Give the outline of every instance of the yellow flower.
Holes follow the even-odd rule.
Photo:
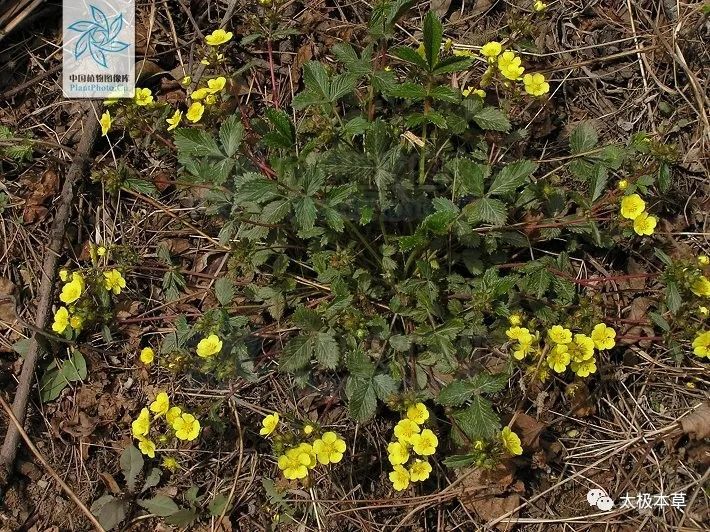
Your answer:
[[[462,96],[467,97],[470,95],[473,89],[473,87],[469,86],[461,91],[462,95]]]
[[[508,427],[504,427],[501,433],[501,438],[503,446],[510,454],[515,456],[523,454],[523,450],[521,445],[521,441],[517,434]]]
[[[409,473],[411,482],[423,481],[428,479],[432,469],[431,465],[425,460],[416,459],[409,469]]]
[[[155,452],[156,448],[155,443],[148,439],[140,439],[138,445],[139,450],[150,458],[155,458]]]
[[[511,326],[519,326],[522,322],[522,317],[518,314],[513,314],[509,316],[508,320]]]
[[[473,51],[469,50],[461,49],[455,49],[453,50],[453,54],[454,56],[467,57],[475,57],[476,55]]]
[[[153,102],[153,98],[151,89],[145,88],[136,88],[135,92],[134,101],[136,105],[141,106],[147,106]]]
[[[531,344],[533,339],[532,335],[530,333],[529,329],[520,327],[519,326],[515,326],[510,328],[506,331],[506,335],[512,340],[516,340],[522,345]]]
[[[637,194],[633,194],[624,196],[621,201],[621,216],[625,218],[633,220],[643,212],[645,211],[645,201]]]
[[[416,434],[412,436],[411,440],[413,451],[420,456],[426,456],[434,454],[438,445],[438,440],[435,434],[429,429],[424,429],[420,434]]]
[[[182,415],[182,411],[180,407],[174,406],[169,408],[169,409],[166,413],[166,423],[171,426],[173,426],[174,422]]]
[[[699,255],[697,258],[697,262],[700,267],[708,266],[710,263],[710,258],[706,255]]]
[[[628,188],[629,184],[627,180],[623,179],[617,182],[617,188],[622,191],[626,190]]]
[[[325,465],[332,463],[337,463],[341,461],[346,448],[346,443],[334,432],[324,432],[321,438],[314,441],[312,447],[317,456],[318,462]]]
[[[419,402],[414,405],[410,406],[407,410],[406,415],[408,419],[420,425],[427,421],[429,417],[429,412],[426,406],[423,403]]]
[[[477,89],[472,91],[472,94],[478,96],[483,99],[486,97],[486,94],[484,90],[480,89]]]
[[[710,280],[703,276],[702,276],[695,280],[692,284],[690,288],[693,293],[698,296],[710,297]]]
[[[558,344],[547,354],[547,362],[549,367],[558,373],[563,373],[566,369],[570,362],[570,356],[567,345],[562,344]]]
[[[157,417],[162,415],[166,413],[169,409],[169,398],[166,392],[159,392],[154,400],[149,407],[151,412],[153,412]]]
[[[102,115],[99,121],[101,126],[102,136],[106,136],[112,124],[112,120],[109,111],[105,111]]]
[[[188,413],[182,413],[179,417],[175,419],[172,425],[178,439],[187,441],[191,441],[197,438],[200,432],[200,423],[194,416]]]
[[[543,2],[540,0],[536,0],[534,3],[533,7],[536,12],[540,12],[544,11],[547,7],[547,4]]]
[[[211,93],[210,89],[205,87],[206,88],[201,88],[194,91],[190,94],[190,98],[194,101],[196,101],[204,99],[207,95],[211,94]]]
[[[402,442],[407,443],[411,443],[413,436],[420,432],[420,426],[413,421],[409,419],[401,419],[397,424],[394,429],[394,434],[396,438]]]
[[[540,96],[549,92],[550,87],[543,74],[537,73],[533,74],[528,74],[524,75],[523,80],[525,92],[533,96]]]
[[[107,291],[113,291],[113,293],[117,295],[121,293],[121,289],[126,287],[126,282],[119,271],[115,269],[113,269],[107,272],[104,272],[104,286]]]
[[[145,347],[140,351],[139,359],[142,363],[147,365],[153,363],[155,355],[154,350],[150,347]]]
[[[213,94],[209,94],[209,95],[205,97],[204,102],[205,105],[214,105],[216,102],[217,101],[215,96]]]
[[[198,122],[202,117],[205,109],[203,105],[198,102],[194,102],[188,109],[186,115],[187,119],[194,123]]]
[[[148,408],[143,408],[140,413],[138,417],[133,421],[131,425],[132,433],[135,438],[141,438],[147,435],[149,431],[150,427],[150,414]]]
[[[697,356],[702,358],[706,357],[710,358],[710,331],[705,331],[699,334],[692,342],[693,352]]]
[[[228,32],[223,29],[216,29],[209,35],[205,37],[205,41],[208,45],[213,46],[218,46],[227,42],[233,38],[233,32]]]
[[[710,311],[707,307],[703,306],[699,306],[698,310],[699,314],[703,317],[708,317],[706,316],[710,315]]]
[[[401,465],[395,465],[392,472],[389,473],[389,480],[393,483],[393,488],[397,491],[402,491],[406,489],[409,485],[410,481],[410,475],[408,470]]]
[[[186,75],[182,78],[181,83],[184,86],[188,86],[190,85],[192,81],[191,76],[187,75]]]
[[[84,287],[83,279],[75,273],[72,279],[69,283],[65,284],[60,294],[59,298],[63,303],[68,304],[72,303],[79,299],[83,291]]]
[[[580,362],[590,359],[594,356],[594,350],[595,344],[593,339],[583,334],[576,334],[573,342],[567,346],[570,357],[573,361]]]
[[[515,347],[513,353],[513,357],[517,360],[522,360],[531,352],[533,348],[532,344],[528,343],[529,344],[524,344],[518,343]]]
[[[572,371],[578,376],[583,378],[587,377],[591,374],[596,372],[596,364],[594,358],[589,358],[591,359],[584,360],[580,362],[572,361],[570,366]]]
[[[616,331],[602,323],[595,325],[591,334],[591,338],[593,341],[596,348],[600,350],[612,349],[615,345]]]
[[[301,479],[306,477],[308,474],[308,467],[311,461],[310,455],[299,447],[295,447],[288,450],[278,458],[278,468],[283,471],[284,477],[289,480]]]
[[[644,235],[648,236],[652,235],[657,224],[657,218],[645,212],[643,212],[633,219],[633,228],[635,232],[639,235],[644,236]]]
[[[267,436],[274,432],[279,422],[279,415],[276,411],[272,414],[270,414],[264,417],[262,421],[262,427],[260,430],[260,435]]]
[[[221,76],[219,77],[207,80],[208,87],[208,91],[213,94],[220,92],[224,88],[226,84],[226,79]]]
[[[300,452],[308,454],[309,460],[307,467],[312,470],[317,464],[317,456],[315,451],[312,445],[304,442],[304,443],[299,444],[298,448]]]
[[[309,435],[313,433],[314,429],[313,425],[309,424],[306,424],[303,428],[303,432],[305,435]]]
[[[222,348],[223,344],[222,340],[215,334],[212,334],[207,337],[202,339],[198,344],[196,349],[197,355],[203,358],[207,358],[212,356],[220,352]]]
[[[70,322],[69,322],[72,328],[78,331],[82,328],[83,324],[83,319],[80,315],[75,315],[70,318]]]
[[[483,56],[487,57],[489,61],[493,60],[501,54],[502,50],[502,46],[500,42],[494,41],[490,41],[482,46],[480,51]]]
[[[183,114],[182,110],[177,109],[172,117],[165,119],[169,126],[166,130],[170,131],[176,128],[180,124]]]
[[[498,67],[502,75],[509,80],[517,80],[522,76],[525,69],[521,65],[522,61],[520,57],[515,55],[514,51],[504,51],[498,58]]]
[[[392,442],[388,444],[387,453],[388,451],[388,458],[390,462],[393,466],[397,465],[404,464],[409,460],[409,451],[407,445],[404,443],[398,441],[396,442]]]
[[[69,271],[66,269],[61,269],[59,272],[60,281],[65,282],[68,280],[69,276]]]
[[[548,338],[553,342],[557,344],[568,344],[572,342],[572,333],[569,329],[565,328],[560,325],[556,325],[547,331]]]
[[[162,462],[162,467],[172,472],[173,472],[178,469],[179,465],[178,461],[175,458],[171,457],[165,457]]]
[[[106,255],[107,251],[106,247],[102,246],[98,246],[96,249],[96,254],[100,257],[102,257]]]
[[[422,42],[418,47],[417,49],[417,53],[423,58],[425,57],[425,46]]]
[[[58,334],[62,334],[69,325],[69,321],[70,321],[68,309],[62,305],[56,312],[54,316],[54,321],[52,325],[52,330]]]

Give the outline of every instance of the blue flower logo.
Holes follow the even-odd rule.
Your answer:
[[[74,23],[67,28],[83,34],[77,42],[74,51],[75,58],[78,60],[88,52],[96,63],[107,69],[106,53],[119,52],[127,48],[129,44],[116,39],[123,26],[123,15],[119,13],[110,23],[103,11],[95,6],[89,5],[93,20],[82,20]]]

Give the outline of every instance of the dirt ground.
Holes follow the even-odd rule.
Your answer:
[[[514,423],[524,443],[536,451],[489,470],[446,471],[417,498],[393,497],[382,465],[369,449],[384,451],[392,419],[382,418],[362,427],[350,422],[340,398],[342,383],[324,380],[302,390],[275,368],[276,345],[256,357],[257,379],[220,382],[149,369],[134,363],[142,341],[171,332],[177,314],[195,315],[215,304],[208,292],[224,263],[196,234],[140,196],[123,195],[116,201],[88,177],[80,182],[62,264],[88,253],[86,245],[100,231],[136,250],[135,281],[117,313],[118,334],[109,341],[98,330],[81,345],[90,377],[70,385],[53,401],[43,402],[33,393],[24,427],[39,452],[87,506],[105,493],[124,494],[119,464],[120,452],[131,443],[130,424],[147,398],[167,388],[182,405],[199,407],[205,420],[203,443],[178,451],[185,468],[164,473],[161,492],[180,501],[192,486],[204,497],[201,508],[217,494],[231,494],[231,509],[222,520],[205,512],[188,530],[560,530],[707,530],[710,526],[710,446],[679,421],[708,399],[708,365],[674,358],[649,330],[637,325],[635,334],[652,338],[627,346],[593,383],[571,395],[544,392]],[[676,179],[668,194],[669,209],[664,221],[669,246],[681,255],[710,249],[708,215],[710,211],[709,124],[710,23],[706,2],[610,0],[548,2],[548,14],[533,27],[516,28],[514,12],[529,8],[527,1],[421,1],[401,24],[412,45],[419,38],[422,16],[430,6],[444,18],[445,36],[458,43],[478,46],[513,30],[525,35],[527,62],[552,80],[553,94],[541,111],[529,114],[529,150],[543,158],[554,158],[567,143],[572,125],[591,119],[603,138],[626,143],[633,132],[647,131],[677,146]],[[29,333],[15,318],[33,323],[43,256],[63,179],[82,132],[82,105],[61,96],[61,5],[46,2],[5,37],[0,30],[0,125],[41,140],[30,163],[0,162],[0,189],[7,199],[0,223],[0,321],[5,324],[0,337],[0,394],[9,403],[13,398],[23,359],[12,347]],[[179,87],[183,64],[195,64],[195,42],[218,25],[229,1],[137,1],[137,45],[143,82],[168,99]],[[274,495],[275,461],[256,430],[264,412],[277,409],[303,412],[323,424],[334,425],[354,443],[350,460],[310,489],[289,487],[286,497]],[[24,444],[11,481],[0,494],[0,531],[90,531],[91,525]],[[298,87],[301,64],[325,57],[334,42],[362,40],[368,2],[291,2],[293,25],[300,33],[280,42],[276,75]],[[114,159],[123,159],[164,192],[159,201],[211,236],[220,230],[193,211],[201,192],[188,199],[170,188],[178,162],[126,144],[111,147],[100,139],[92,151],[91,171],[98,172]],[[625,495],[684,493],[685,506],[656,509],[627,508],[599,516],[586,500],[589,483],[603,488],[620,502]],[[246,45],[233,48],[238,64],[255,63],[239,75],[240,96],[269,91],[264,50]],[[161,284],[165,268],[155,250],[164,245],[187,280],[186,296],[163,306]],[[120,530],[179,530],[133,505]],[[245,35],[254,3],[239,0],[230,24],[237,36]],[[599,290],[600,297],[615,298],[621,313],[632,319],[643,303]],[[289,524],[287,517],[296,507],[320,518]],[[589,261],[587,275],[605,275],[616,266]],[[500,402],[514,410],[521,391],[510,389]],[[630,269],[619,273],[644,273],[645,257],[635,256]],[[643,280],[630,279],[624,288],[653,291]],[[0,436],[7,431],[9,417],[0,414]],[[278,328],[263,324],[265,333],[278,334]]]

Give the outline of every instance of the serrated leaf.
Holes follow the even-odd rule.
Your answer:
[[[408,352],[412,344],[412,337],[405,335],[392,335],[389,339],[389,343],[395,351],[402,352]]]
[[[374,416],[377,405],[377,395],[372,378],[359,378],[351,376],[348,380],[350,381],[350,394],[348,408],[351,416],[358,422],[366,422]]]
[[[388,92],[388,94],[395,97],[417,101],[425,99],[427,95],[425,87],[419,84],[411,82],[406,82],[392,86]]]
[[[276,184],[272,181],[259,177],[259,178],[246,181],[239,186],[235,194],[235,201],[244,202],[267,201],[275,196],[278,191]]]
[[[393,56],[405,62],[415,65],[423,70],[427,70],[427,64],[425,60],[417,51],[410,47],[402,46],[396,46],[391,49],[390,52]]]
[[[429,92],[429,95],[432,99],[446,102],[453,103],[457,102],[460,98],[459,93],[450,87],[443,85],[433,87]]]
[[[330,85],[328,95],[329,101],[334,103],[341,98],[355,89],[356,85],[356,78],[350,73],[345,73],[334,77]]]
[[[507,213],[505,204],[498,200],[493,198],[484,197],[476,200],[467,207],[466,211],[469,216],[469,222],[474,223],[482,221],[495,225],[504,225],[507,219]]]
[[[458,426],[470,440],[490,440],[497,436],[497,433],[500,428],[500,419],[493,409],[490,401],[480,396],[474,396],[471,403],[466,409],[455,412],[453,416]]]
[[[237,115],[231,115],[221,125],[219,132],[220,140],[225,151],[226,155],[230,157],[235,154],[241,143],[244,136],[244,127]]]
[[[433,74],[435,75],[439,75],[467,70],[473,65],[474,61],[472,58],[461,56],[451,56],[438,63],[434,69]]]
[[[263,137],[262,140],[267,146],[275,148],[291,149],[295,144],[295,135],[293,126],[287,114],[283,111],[272,108],[268,108],[265,112],[268,120],[274,129]]]
[[[94,515],[105,530],[107,531],[111,530],[124,520],[126,516],[127,504],[123,501],[111,495],[107,494],[96,500],[91,506],[90,511]]]
[[[385,401],[393,394],[394,394],[398,391],[399,387],[396,381],[388,374],[379,374],[374,376],[373,381],[373,385],[377,396],[380,400]]]
[[[459,406],[471,399],[475,392],[475,387],[469,380],[455,380],[442,388],[437,399],[438,403],[444,406]]]
[[[313,351],[312,344],[309,340],[310,336],[298,336],[288,341],[282,350],[279,362],[279,370],[286,372],[294,372],[302,369],[309,365]]]
[[[308,61],[303,68],[303,78],[307,88],[326,100],[328,100],[330,92],[330,85],[329,78],[324,66],[319,61]]]
[[[503,195],[512,192],[525,183],[528,178],[537,168],[537,164],[527,160],[521,160],[507,165],[497,174],[488,190],[487,195]]]
[[[235,293],[235,288],[234,284],[232,280],[226,277],[219,277],[215,282],[215,295],[219,303],[224,306],[228,305],[234,297]]]
[[[570,149],[573,155],[587,152],[593,149],[598,144],[598,137],[595,127],[589,122],[585,121],[580,123],[573,131],[570,137]]]
[[[293,202],[295,215],[296,215],[296,221],[300,230],[311,230],[314,226],[316,215],[316,207],[313,199],[307,196],[305,196],[297,199]]]
[[[455,469],[467,466],[472,464],[476,462],[480,455],[476,454],[466,454],[464,455],[453,455],[448,457],[444,459],[443,464],[447,467],[451,469]]]
[[[210,156],[223,158],[224,154],[220,150],[214,137],[208,132],[200,129],[188,128],[179,128],[174,131],[174,140],[176,148],[181,155],[196,156]]]
[[[180,509],[176,503],[169,497],[165,495],[157,495],[151,499],[146,500],[141,498],[137,501],[140,506],[147,510],[152,514],[162,517],[166,517],[177,513]]]
[[[119,462],[127,487],[130,492],[135,492],[136,481],[144,465],[144,460],[141,452],[134,446],[130,444],[121,454]]]
[[[596,201],[601,195],[605,189],[608,181],[608,173],[605,167],[598,163],[593,169],[592,178],[590,182],[591,198],[592,202]]]
[[[476,197],[481,197],[484,193],[484,183],[490,171],[490,167],[487,165],[476,163],[470,160],[462,158],[456,158],[447,163],[447,169],[452,173],[454,178],[460,185],[463,191]]]
[[[340,353],[337,341],[335,339],[330,333],[320,332],[315,334],[313,342],[314,344],[314,352],[316,360],[327,369],[333,370],[337,367],[340,357]]]
[[[472,117],[474,121],[481,129],[504,132],[508,132],[511,127],[509,120],[503,112],[496,108],[491,106],[487,106],[475,113]],[[464,101],[476,101],[472,99],[468,99]]]
[[[676,313],[680,308],[682,304],[682,299],[679,291],[678,286],[674,281],[668,281],[666,288],[666,298],[665,296],[666,303],[669,309],[672,313]]]
[[[443,27],[441,22],[435,12],[429,11],[424,18],[423,29],[423,40],[425,51],[425,57],[431,71],[435,67],[439,59],[439,54],[441,46],[443,34]]]

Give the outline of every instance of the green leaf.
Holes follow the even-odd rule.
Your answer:
[[[340,353],[337,341],[335,339],[331,333],[319,332],[314,337],[314,351],[316,360],[324,367],[327,369],[333,370],[337,367],[340,357]]]
[[[69,382],[66,378],[61,370],[54,368],[45,372],[40,382],[40,397],[43,402],[54,401],[69,384]]]
[[[373,381],[373,385],[377,396],[380,400],[385,401],[393,394],[397,392],[399,388],[396,381],[388,374],[379,374],[374,376]]]
[[[427,95],[426,88],[419,84],[411,82],[406,82],[404,83],[395,85],[388,90],[388,94],[395,97],[417,101],[425,99]]]
[[[589,122],[585,121],[580,123],[573,131],[570,137],[570,149],[573,154],[578,154],[588,152],[596,146],[598,142],[598,136],[595,127]]]
[[[511,125],[505,114],[497,108],[488,105],[473,115],[473,120],[481,129],[504,132],[509,132]],[[474,100],[468,99],[464,101],[476,101]]]
[[[680,308],[682,304],[682,299],[679,291],[678,286],[675,281],[668,281],[666,289],[666,303],[670,311],[675,314]]]
[[[219,492],[209,504],[208,509],[211,516],[218,517],[225,513],[225,514],[230,510],[226,510],[226,507],[228,500],[227,496]]]
[[[96,500],[91,506],[90,511],[97,519],[103,528],[108,531],[114,528],[125,519],[127,512],[127,503],[111,495],[107,494]]]
[[[476,388],[470,380],[456,380],[442,388],[437,399],[438,403],[444,406],[459,406],[471,399],[475,392]]]
[[[501,170],[497,175],[488,190],[487,195],[503,195],[512,192],[525,183],[528,178],[537,168],[537,164],[527,160],[521,160],[508,165]]]
[[[244,136],[244,127],[237,115],[231,115],[221,125],[219,132],[220,140],[228,157],[230,157],[235,154],[241,143]]]
[[[353,92],[356,86],[356,78],[350,73],[345,73],[334,77],[330,85],[328,96],[329,101],[334,103],[344,96],[351,92]]]
[[[162,475],[162,471],[157,467],[153,467],[145,478],[144,484],[141,489],[141,493],[142,493],[151,488],[157,485],[160,481]]]
[[[660,314],[656,312],[649,312],[648,315],[652,322],[663,330],[663,331],[668,332],[671,330],[671,327],[667,320]]]
[[[193,509],[182,509],[177,512],[165,518],[165,523],[176,526],[181,527],[186,527],[192,524],[197,518],[197,512]]]
[[[122,452],[119,463],[129,491],[134,493],[136,485],[136,481],[144,465],[144,460],[141,452],[135,447],[135,446],[131,445]]]
[[[190,128],[179,128],[174,131],[174,140],[177,150],[181,155],[194,156],[210,156],[223,158],[224,154],[220,150],[214,137],[208,132],[200,129]]]
[[[423,38],[425,50],[425,57],[431,71],[435,67],[439,59],[439,54],[441,46],[443,34],[443,27],[441,22],[435,12],[429,11],[425,17],[423,27]]]
[[[469,381],[477,394],[488,393],[495,393],[501,391],[507,384],[509,380],[509,375],[505,373],[492,374],[488,373],[479,373],[472,377]]]
[[[219,277],[215,282],[215,294],[218,301],[221,305],[225,306],[229,304],[233,300],[235,293],[235,288],[234,284],[232,280],[226,277]]]
[[[466,210],[471,223],[476,223],[482,221],[499,226],[504,225],[507,219],[507,213],[505,204],[498,200],[492,198],[484,197],[476,200],[468,205]]]
[[[87,376],[87,369],[86,362],[81,352],[77,350],[72,350],[72,356],[62,364],[62,375],[70,382],[84,380]]]
[[[474,62],[473,58],[462,56],[450,56],[437,64],[433,72],[434,75],[440,75],[467,70],[472,66]]]
[[[293,126],[287,114],[283,111],[272,108],[268,108],[265,112],[268,120],[274,129],[263,136],[262,140],[266,146],[273,148],[291,149],[295,144],[295,135]]]
[[[235,201],[240,202],[244,202],[267,201],[277,195],[278,189],[274,182],[260,177],[248,180],[240,185],[235,192]]]
[[[177,504],[169,497],[165,495],[157,495],[151,499],[146,500],[141,498],[137,501],[139,505],[150,512],[150,513],[160,517],[166,517],[174,514],[180,510]]]
[[[671,183],[671,169],[668,163],[662,161],[659,166],[658,173],[658,182],[659,190],[664,193],[670,189]]]
[[[304,368],[309,365],[312,354],[312,344],[309,340],[310,336],[297,336],[288,341],[282,350],[279,362],[279,369],[284,372],[295,372]]]
[[[413,48],[404,46],[396,46],[391,49],[390,52],[393,56],[403,61],[414,65],[423,70],[427,70],[427,64],[424,58]]]
[[[476,462],[480,455],[476,454],[466,454],[464,455],[453,455],[448,457],[444,459],[443,464],[447,467],[451,469],[455,469],[464,467],[472,464]]]
[[[352,376],[348,378],[350,390],[348,408],[351,416],[358,422],[366,422],[374,416],[377,405],[377,395],[373,378],[358,378]]]
[[[301,231],[313,229],[316,217],[316,207],[313,199],[307,196],[298,198],[294,202],[294,209],[298,226]]]
[[[484,194],[484,182],[490,171],[490,167],[487,165],[476,163],[470,160],[462,158],[456,158],[449,161],[446,166],[448,170],[459,183],[461,187],[465,192],[474,196],[479,197]]]
[[[403,335],[394,335],[389,338],[389,343],[395,351],[402,352],[408,352],[412,344],[412,340],[411,336]]]
[[[303,68],[303,78],[307,88],[312,91],[325,100],[329,100],[330,90],[330,85],[329,78],[324,66],[319,61],[308,61]]]
[[[591,198],[592,203],[599,198],[605,189],[608,181],[608,173],[605,167],[600,164],[595,165],[590,183],[590,189],[592,193]]]
[[[460,100],[460,96],[458,92],[448,86],[443,85],[439,85],[432,88],[429,92],[429,96],[435,100],[443,101],[445,102],[454,103]]]
[[[458,426],[470,440],[490,440],[497,436],[500,426],[500,419],[493,409],[491,402],[480,396],[474,396],[472,402],[466,409],[455,412],[453,416]]]

